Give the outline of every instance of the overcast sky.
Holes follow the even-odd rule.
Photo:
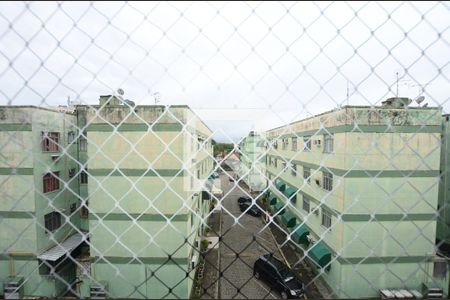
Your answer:
[[[154,104],[154,94],[159,93],[159,104],[188,104],[211,127],[218,141],[237,140],[251,130],[265,130],[344,105],[372,105],[396,94],[396,71],[400,76],[399,95],[413,98],[423,93],[430,106],[442,105],[446,113],[450,112],[450,2],[384,2],[380,3],[304,2],[110,2],[93,3],[81,2],[48,2],[42,3],[0,2],[0,104],[27,104],[48,106],[66,104],[68,95],[73,100],[89,104],[97,104],[99,95],[109,94],[122,87],[126,97],[139,104]],[[351,95],[347,98],[347,86]]]

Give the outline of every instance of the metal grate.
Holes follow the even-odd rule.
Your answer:
[[[449,295],[450,216],[448,145],[450,10],[448,2],[234,2],[4,2],[0,4],[0,264],[1,295],[7,298],[39,297],[116,298],[309,298],[440,297]]]

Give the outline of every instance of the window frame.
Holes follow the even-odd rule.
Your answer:
[[[332,224],[332,217],[330,213],[326,210],[322,208],[322,212],[321,225],[326,228],[331,228]]]
[[[322,185],[323,189],[327,190],[328,191],[332,191],[333,189],[333,173],[323,172],[322,181]]]
[[[308,215],[311,211],[310,199],[305,196],[303,196],[303,198],[302,209],[308,213]],[[306,208],[307,206],[307,210]]]
[[[292,151],[297,151],[298,147],[298,141],[297,137],[292,137],[292,143],[291,147]]]
[[[80,173],[80,184],[84,184],[82,185],[88,184],[88,174],[87,169],[83,169]]]
[[[303,169],[303,179],[309,184],[311,181],[311,168],[307,167],[304,166]],[[305,175],[305,174],[310,174],[306,176]]]
[[[42,189],[43,193],[48,193],[59,190],[60,189],[60,185],[59,176],[60,172],[58,171],[56,172],[50,172],[43,175],[43,187]]]
[[[87,136],[86,132],[83,132],[81,136],[79,138],[79,151],[82,152],[87,152]]]
[[[332,134],[324,134],[323,141],[323,153],[333,153],[334,151],[334,135]]]
[[[293,163],[291,163],[291,175],[295,177],[297,176],[297,164]]]
[[[44,215],[44,225],[45,231],[46,233],[50,233],[54,232],[61,227],[61,213],[57,212],[58,211],[54,211]]]
[[[303,152],[311,152],[312,144],[312,136],[303,136]]]
[[[56,153],[60,151],[59,149],[60,133],[58,132],[48,132],[42,131],[41,134],[41,151],[45,153]]]

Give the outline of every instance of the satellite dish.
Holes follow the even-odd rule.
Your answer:
[[[423,107],[427,107],[428,105],[428,103],[427,103],[422,106]]]
[[[124,90],[120,88],[117,90],[117,93],[122,96],[124,95]]]
[[[422,103],[425,99],[425,97],[423,96],[419,96],[415,98],[414,100],[417,104],[421,105],[419,104]]]

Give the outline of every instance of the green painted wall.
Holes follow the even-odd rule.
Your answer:
[[[298,221],[306,224],[315,240],[321,240],[330,250],[334,259],[330,270],[318,270],[327,284],[339,298],[378,297],[380,288],[412,288],[420,290],[421,283],[433,281],[432,263],[426,263],[433,255],[436,232],[436,211],[439,191],[440,145],[440,109],[397,110],[348,107],[330,112],[291,124],[290,129],[298,135],[298,151],[292,151],[292,132],[285,127],[278,128],[265,132],[269,140],[278,139],[277,149],[270,149],[267,158],[267,174],[274,184],[276,179],[282,179],[288,186],[299,190],[295,201],[290,201],[272,185],[271,190],[286,206],[292,212],[298,216]],[[324,153],[324,133],[333,133],[333,153]],[[331,192],[323,189],[323,172],[333,173],[333,188]],[[322,213],[330,212],[332,228],[322,226]],[[311,136],[311,151],[303,151],[303,136]],[[303,179],[304,168],[310,168],[311,174],[310,183]],[[310,212],[303,210],[303,198],[310,200]],[[281,138],[288,138],[289,144],[283,149]],[[297,165],[297,172],[292,173],[291,162]],[[287,161],[287,168],[283,169],[282,161]],[[273,162],[277,158],[277,168]],[[323,125],[327,130],[319,129]]]

